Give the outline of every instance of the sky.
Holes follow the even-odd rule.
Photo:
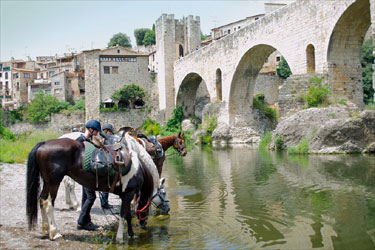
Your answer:
[[[264,13],[264,3],[268,2],[279,3],[290,3],[292,0],[248,0],[236,1],[228,0],[206,1],[186,1],[182,0],[158,1],[129,1],[125,0],[105,1],[98,0],[94,1],[85,0],[81,1],[73,0],[58,1],[54,0],[44,0],[40,1],[0,0],[0,61],[8,61],[12,57],[25,60],[29,55],[33,60],[37,56],[61,55],[66,52],[72,52],[106,47],[111,37],[115,34],[121,32],[127,34],[131,39],[131,44],[135,46],[134,30],[140,28],[150,28],[163,13],[175,15],[175,19],[181,19],[189,15],[200,16],[202,34],[209,34],[211,29],[223,25],[254,15]]]

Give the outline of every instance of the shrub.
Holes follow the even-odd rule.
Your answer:
[[[161,132],[161,127],[159,123],[154,120],[153,120],[149,117],[143,122],[142,127],[142,129],[145,135],[149,136],[150,135],[159,135]]]
[[[215,129],[217,126],[217,120],[216,116],[209,117],[205,116],[207,117],[204,117],[204,122],[203,129],[205,132],[205,133],[200,135],[200,140],[202,144],[210,144],[212,141],[212,134]]]
[[[292,147],[288,149],[288,153],[291,154],[308,154],[309,150],[309,141],[305,138],[304,137],[296,147]]]
[[[272,121],[276,121],[277,119],[277,111],[274,109],[270,107],[265,105],[265,101],[264,103],[265,98],[264,94],[257,94],[253,99],[253,107],[264,113],[266,117],[270,119]]]
[[[319,85],[316,87],[309,87],[308,92],[305,96],[305,100],[308,106],[306,107],[310,108],[313,107],[317,107],[321,105],[326,101],[329,94],[330,94],[330,89],[329,91],[328,86],[323,86]]]
[[[167,121],[166,130],[173,133],[178,132],[181,130],[181,124],[183,117],[183,106],[179,106],[174,109],[173,112],[172,118],[171,118]]]
[[[284,142],[282,136],[278,135],[277,135],[275,139],[275,145],[277,150],[282,150],[284,145]]]
[[[265,133],[262,137],[259,145],[259,149],[264,149],[268,148],[268,147],[272,140],[272,136],[271,131],[270,133],[269,131]]]
[[[123,86],[122,88],[114,92],[111,97],[114,101],[121,102],[128,102],[132,104],[136,101],[139,100],[143,100],[146,95],[144,89],[138,85],[137,85],[133,83],[132,84]]]
[[[281,77],[285,79],[289,77],[291,74],[292,73],[288,64],[284,57],[282,57],[280,62],[279,62],[277,70],[277,74]]]

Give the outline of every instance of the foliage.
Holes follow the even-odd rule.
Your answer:
[[[374,103],[374,90],[372,85],[373,83],[373,72],[372,65],[374,62],[375,58],[373,54],[373,43],[372,39],[369,39],[364,42],[362,47],[361,62],[362,68],[363,90],[364,100],[365,104]]]
[[[159,135],[161,132],[161,125],[157,122],[149,117],[143,122],[142,127],[143,133],[148,136],[151,135]]]
[[[143,45],[147,46],[150,45],[154,45],[156,44],[155,31],[153,30],[149,30],[145,35],[143,40],[142,41]]]
[[[270,131],[267,132],[263,135],[259,144],[259,149],[264,149],[268,148],[268,147],[272,140],[272,135]]]
[[[73,110],[80,110],[85,111],[85,98],[80,99],[73,107]]]
[[[210,144],[212,141],[212,134],[215,129],[217,126],[217,118],[216,116],[212,116],[210,117],[206,116],[205,118],[204,116],[204,122],[203,129],[205,133],[201,134],[200,136],[200,140],[202,144]]]
[[[305,96],[305,100],[308,106],[306,107],[310,108],[313,107],[317,107],[321,105],[326,101],[327,101],[327,98],[330,93],[329,87],[327,85],[323,86],[321,84],[317,84],[316,87],[309,87],[308,92]]]
[[[257,94],[253,99],[253,106],[254,108],[260,110],[258,111],[264,112],[265,116],[271,120],[272,121],[277,121],[277,111],[274,109],[270,107],[265,105],[264,101],[265,97],[264,94]]]
[[[118,102],[123,101],[129,101],[129,103],[133,103],[137,100],[143,99],[145,96],[145,90],[141,87],[140,86],[133,83],[132,84],[123,86],[122,88],[114,92],[111,97],[113,100]]]
[[[304,137],[296,147],[292,147],[288,149],[288,153],[291,154],[308,154],[309,152],[309,141],[305,138]]]
[[[285,79],[289,77],[292,73],[288,64],[284,57],[282,57],[280,62],[279,62],[277,70],[277,74],[281,77]]]
[[[121,33],[114,34],[112,38],[110,40],[108,44],[108,47],[115,46],[118,44],[118,45],[123,47],[130,48],[132,47],[130,40],[130,37],[125,34],[120,32]]]
[[[46,130],[38,130],[26,133],[16,136],[14,140],[4,139],[0,139],[0,162],[15,163],[13,162],[20,163],[24,163],[26,160],[29,153],[34,146],[39,142],[57,138],[60,135],[56,131],[50,130],[44,131]]]
[[[136,40],[136,44],[139,45],[143,45],[143,41],[146,33],[152,30],[148,29],[149,28],[141,28],[139,29],[135,29],[134,32],[134,36]]]
[[[18,107],[16,110],[13,110],[9,111],[9,115],[10,121],[11,124],[15,124],[18,121],[23,121],[23,115],[25,111],[25,107],[23,106]]]
[[[56,97],[54,96],[44,94],[44,92],[43,91],[39,91],[35,96],[31,103],[27,106],[26,111],[26,117],[32,122],[46,122],[46,118],[50,116],[52,112],[53,113],[57,113],[61,110],[66,109],[71,105],[67,102],[62,102],[58,101]]]
[[[204,35],[201,31],[201,41],[203,41],[207,40],[207,35]]]
[[[14,141],[15,139],[15,137],[13,133],[6,127],[1,124],[0,125],[0,139],[8,140],[10,141]]]
[[[369,104],[365,105],[365,109],[368,110],[375,110],[375,103],[371,104]]]
[[[275,142],[276,150],[282,150],[284,146],[284,142],[282,136],[278,135],[277,135],[275,139]]]
[[[181,124],[183,117],[183,106],[179,106],[174,109],[173,112],[172,118],[171,118],[167,121],[166,128],[167,131],[175,133],[179,132],[181,129]]]

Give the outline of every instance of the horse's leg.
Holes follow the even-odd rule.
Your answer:
[[[79,205],[79,203],[75,193],[75,181],[71,178],[67,176],[64,179],[65,188],[66,200],[66,204],[70,207],[68,208],[72,208],[77,211],[80,211],[81,209]]]
[[[42,191],[40,197],[40,201],[39,199],[40,204],[42,219],[42,234],[47,234],[49,231],[49,226],[48,219],[45,202],[47,200],[48,194],[48,189],[46,183],[44,183]]]
[[[43,206],[47,207],[46,208],[48,218],[49,228],[49,237],[52,241],[63,236],[59,233],[58,234],[57,228],[54,217],[54,202],[56,198],[58,189],[59,188],[59,184],[51,186],[50,185],[49,195],[47,200],[45,200]]]

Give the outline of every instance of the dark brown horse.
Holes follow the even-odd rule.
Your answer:
[[[154,162],[157,167],[159,175],[159,178],[161,178],[162,171],[163,165],[164,162],[166,157],[165,154],[166,150],[172,146],[177,151],[180,156],[186,156],[187,153],[186,148],[185,142],[183,138],[183,132],[179,132],[178,135],[174,135],[158,138],[158,142],[162,145],[163,151],[164,151],[162,157],[158,158],[154,158]]]
[[[82,185],[89,189],[106,192],[110,190],[108,182],[108,178],[97,178],[95,174],[88,172],[82,168],[84,149],[80,143],[70,139],[64,138],[39,143],[33,148],[28,157],[27,170],[27,181],[26,185],[27,195],[26,213],[28,218],[29,229],[33,228],[37,222],[38,208],[38,200],[41,209],[42,221],[42,233],[49,232],[50,239],[55,239],[62,236],[57,231],[56,225],[54,219],[54,204],[59,186],[65,175],[69,176]],[[132,237],[134,234],[131,223],[131,217],[130,204],[136,194],[139,195],[135,208],[138,216],[139,223],[144,227],[149,211],[149,206],[153,192],[154,186],[153,179],[148,169],[136,154],[130,154],[125,150],[125,161],[127,165],[132,164],[130,172],[121,178],[121,182],[124,186],[116,186],[113,193],[119,195],[122,201],[120,215],[120,221],[116,239],[120,242],[123,242],[123,228],[124,218],[126,219],[128,227],[128,235]],[[39,198],[40,175],[44,183],[42,191]],[[111,184],[114,177],[110,177]]]

